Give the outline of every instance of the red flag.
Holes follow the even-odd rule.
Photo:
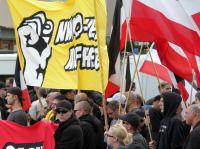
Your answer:
[[[183,82],[185,80],[179,77],[173,73],[166,67],[163,65],[162,65],[160,61],[156,50],[151,50],[151,54],[153,59],[153,63],[152,60],[150,58],[149,54],[146,59],[142,65],[140,69],[140,73],[141,72],[152,75],[161,79],[168,82],[168,83],[173,84],[174,87],[180,90],[180,92],[184,101],[186,101],[188,99],[189,95],[186,89],[185,88]]]
[[[31,102],[28,89],[25,83],[24,76],[23,78],[23,73],[22,73],[19,61],[19,60],[18,56],[16,61],[15,76],[15,81],[16,87],[17,85],[20,89],[21,87],[23,100],[22,105],[23,109],[26,111],[30,108],[31,104]]]
[[[1,140],[0,143],[0,147],[1,149],[5,149],[9,148],[12,149],[16,149],[23,148],[23,149],[27,148],[49,149],[53,149],[55,148],[54,133],[57,126],[55,124],[47,122],[41,121],[31,126],[27,127],[25,127],[9,121],[0,121],[0,129],[4,131],[0,131]]]
[[[139,71],[145,73],[159,78],[171,84],[172,84],[172,80],[171,80],[169,72],[167,68],[163,65],[161,63],[156,50],[152,49],[151,51],[152,61],[150,55],[148,54],[150,53],[148,53],[146,58],[140,68]]]

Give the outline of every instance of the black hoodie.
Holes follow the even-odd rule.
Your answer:
[[[185,134],[185,128],[183,123],[176,115],[177,109],[181,103],[181,96],[175,93],[171,92],[167,93],[162,94],[164,105],[163,119],[162,119],[159,131],[158,140],[158,149],[182,149],[182,146],[186,137]]]
[[[87,115],[82,116],[79,118],[83,132],[84,138],[84,142],[83,149],[104,149],[104,134],[103,127],[101,123],[95,116],[89,114]]]
[[[73,116],[66,121],[61,123],[60,123],[59,127],[56,130],[54,136],[56,145],[55,149],[82,149],[83,141],[83,135],[82,130],[80,126],[79,121],[72,115]]]

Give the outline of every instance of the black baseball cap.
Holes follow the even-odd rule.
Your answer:
[[[134,112],[130,112],[126,114],[119,117],[119,119],[120,119],[129,123],[134,129],[138,129],[140,124],[140,117]]]
[[[70,111],[68,110],[72,110],[72,105],[69,101],[63,100],[61,101],[59,101],[56,105],[56,110],[60,109],[64,109]]]

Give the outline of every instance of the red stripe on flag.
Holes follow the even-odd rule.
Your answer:
[[[193,77],[192,70],[191,66],[187,58],[184,57],[179,54],[170,46],[169,46],[168,42],[161,42],[156,44],[157,48],[161,50],[157,50],[162,64],[168,68],[173,72],[178,75],[182,78],[183,78],[191,82]]]
[[[183,49],[188,51],[189,52],[200,56],[200,39],[196,31],[192,30],[185,26],[175,22],[169,19],[164,15],[160,12],[143,4],[139,1],[135,0],[133,5],[131,18],[130,23],[132,33],[132,38],[133,40],[142,41],[150,41],[155,40],[153,41],[166,40],[177,45]]]
[[[185,88],[185,87],[181,81],[177,83],[178,88],[180,91],[183,99],[186,103],[187,98],[188,100],[189,95],[186,89]]]
[[[200,12],[198,13],[197,13],[193,15],[192,16],[192,17],[199,29],[200,29]]]
[[[170,77],[168,73],[168,71],[166,67],[160,64],[154,63],[150,61],[146,60],[143,64],[140,70],[140,72],[141,72],[152,75],[153,76],[155,76],[165,81],[167,81],[167,82],[172,84],[171,78]],[[156,72],[155,71],[156,68]],[[157,74],[155,73],[157,72]]]
[[[105,91],[105,96],[106,100],[107,98],[112,96],[112,95],[118,91],[119,91],[120,87],[112,82],[110,81],[109,80]]]
[[[31,105],[31,99],[30,98],[28,89],[27,88],[23,90],[22,91],[22,96],[24,100],[23,101],[23,108],[26,112],[27,109],[28,111]]]

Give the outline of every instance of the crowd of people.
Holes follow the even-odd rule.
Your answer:
[[[0,119],[14,122],[25,126],[32,125],[40,121],[49,121],[58,124],[58,127],[55,132],[54,136],[56,149],[131,149],[198,149],[200,145],[198,139],[200,135],[200,92],[197,92],[195,96],[195,102],[189,106],[183,112],[182,103],[182,99],[179,93],[172,91],[172,86],[166,82],[162,82],[158,87],[160,94],[146,101],[138,94],[133,89],[131,92],[123,93],[117,93],[108,99],[106,99],[106,114],[108,117],[108,130],[106,130],[106,125],[107,121],[104,120],[102,102],[103,99],[101,94],[97,92],[91,91],[62,90],[38,88],[34,91],[30,92],[32,101],[31,107],[28,111],[24,111],[22,107],[23,98],[21,89],[17,87],[13,87],[13,78],[9,78],[4,82],[0,82]]]

